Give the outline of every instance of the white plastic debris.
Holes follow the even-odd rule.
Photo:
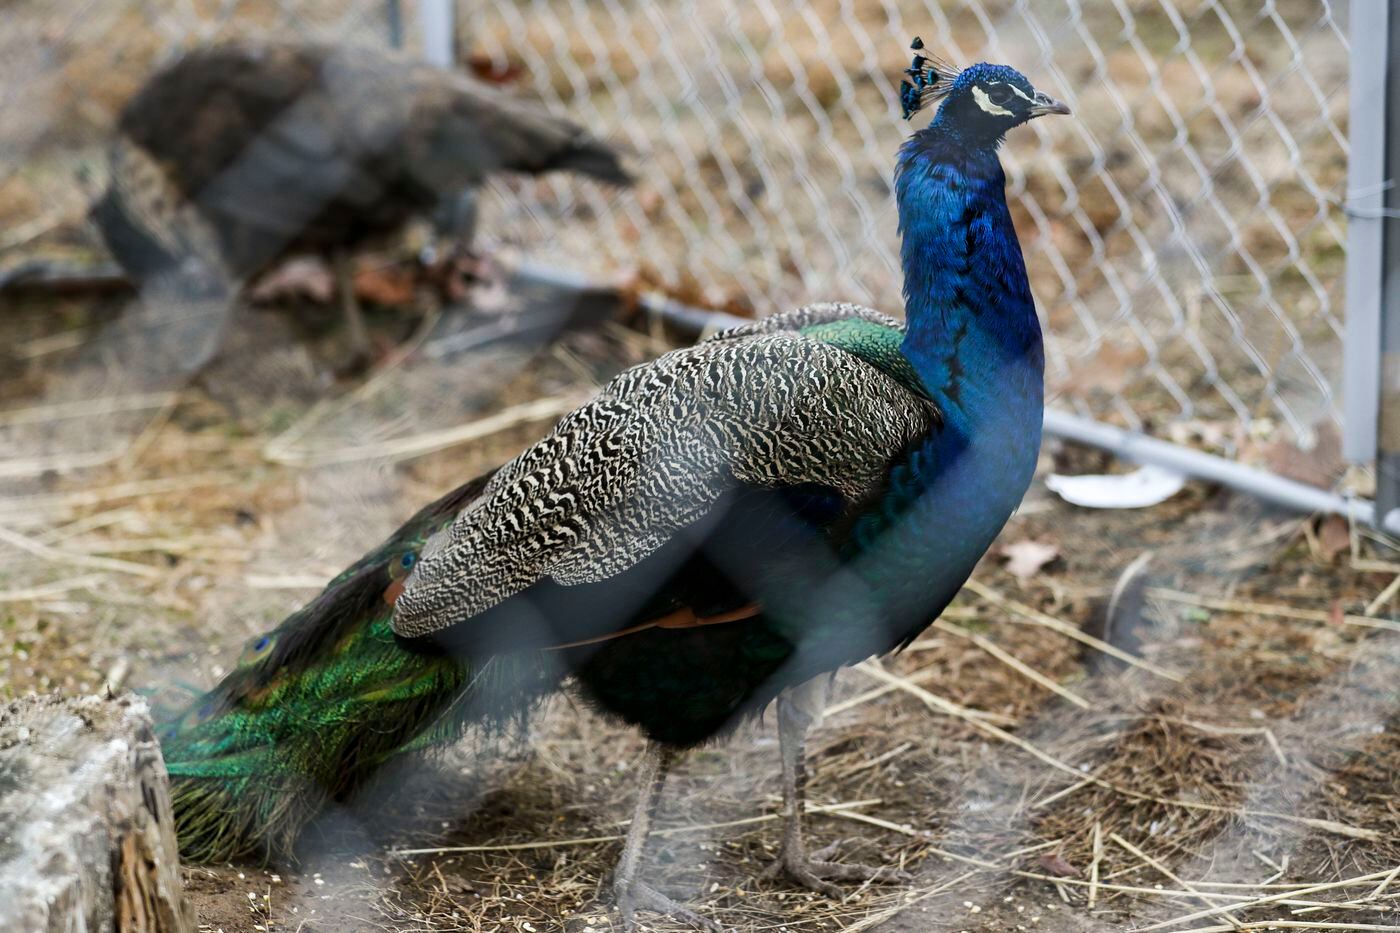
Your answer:
[[[1046,477],[1045,485],[1068,503],[1088,508],[1115,509],[1143,508],[1161,503],[1181,490],[1187,478],[1182,474],[1155,466],[1144,466],[1130,473],[1103,475],[1096,474],[1071,476],[1052,474]]]

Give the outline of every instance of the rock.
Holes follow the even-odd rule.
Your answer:
[[[0,709],[0,898],[8,931],[85,931],[89,933],[194,933],[194,912],[183,897],[167,776],[145,702],[135,697],[43,697],[16,699]]]

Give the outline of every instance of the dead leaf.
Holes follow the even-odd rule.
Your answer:
[[[413,269],[405,265],[377,265],[358,269],[354,275],[354,289],[357,297],[363,301],[389,307],[410,305],[413,301],[417,284],[417,277]]]
[[[504,273],[499,270],[489,255],[479,255],[458,247],[450,246],[439,251],[435,259],[421,269],[420,282],[432,287],[450,304],[464,303],[472,295],[473,289],[482,283],[494,283],[505,278]]]
[[[1082,873],[1058,853],[1043,853],[1038,860],[1041,867],[1050,874],[1060,877],[1079,877]]]
[[[259,280],[249,293],[250,299],[256,303],[274,303],[287,300],[309,300],[324,304],[329,303],[335,295],[335,282],[332,272],[323,260],[313,257],[298,257],[281,264]]]
[[[1059,555],[1058,547],[1054,544],[1029,540],[1024,540],[1003,546],[1000,553],[1007,558],[1006,569],[1024,583],[1036,575],[1045,565],[1056,559]]]
[[[1262,461],[1269,471],[1286,478],[1324,489],[1332,489],[1345,468],[1339,431],[1330,421],[1316,425],[1317,441],[1311,449],[1305,450],[1286,440],[1278,440],[1247,452],[1244,459]]]
[[[500,85],[516,83],[524,73],[524,68],[516,61],[504,59],[478,51],[470,54],[466,60],[466,67],[474,76],[488,83]]]
[[[1330,563],[1339,555],[1350,550],[1350,534],[1347,520],[1341,516],[1331,514],[1320,521],[1317,528],[1317,537],[1320,552],[1324,560]]]

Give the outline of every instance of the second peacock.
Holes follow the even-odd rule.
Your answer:
[[[625,927],[645,908],[717,928],[642,881],[643,850],[667,771],[681,751],[722,735],[777,700],[786,820],[777,868],[799,884],[838,897],[836,882],[897,877],[889,869],[815,860],[803,842],[804,736],[819,714],[831,671],[908,644],[948,605],[1022,498],[1038,457],[1043,403],[1041,334],[1007,201],[998,148],[1008,131],[1039,116],[1069,112],[1010,67],[982,63],[957,72],[919,54],[903,96],[906,112],[937,104],[935,119],[901,147],[896,174],[906,322],[851,304],[818,304],[741,327],[623,373],[520,456],[440,500],[330,586],[320,599],[258,644],[239,671],[170,727],[166,743],[182,834],[209,855],[287,845],[322,800],[353,795],[357,781],[398,752],[449,739],[471,720],[501,721],[568,677],[595,706],[641,729],[652,745],[612,887]]]

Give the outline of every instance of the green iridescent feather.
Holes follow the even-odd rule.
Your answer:
[[[235,670],[207,694],[161,724],[160,733],[169,772],[182,855],[195,862],[288,856],[302,829],[332,802],[351,801],[392,758],[455,741],[470,724],[499,727],[529,708],[561,678],[551,659],[536,653],[478,658],[472,663],[426,649],[409,649],[391,631],[392,606],[385,593],[408,573],[425,541],[481,492],[488,477],[482,477],[421,510],[385,542],[332,581],[319,596],[272,631],[251,641]],[[917,392],[924,390],[899,348],[902,331],[867,320],[848,319],[803,328],[802,334],[852,353]]]
[[[252,641],[234,671],[208,693],[160,725],[159,732],[168,769],[182,855],[196,863],[289,855],[300,830],[329,802],[350,799],[384,763],[398,755],[451,742],[472,722],[501,723],[530,703],[526,686],[547,676],[535,659],[494,659],[479,670],[446,655],[408,650],[392,635],[386,590],[406,574],[424,541],[481,491],[485,476],[424,508],[384,543],[330,583],[318,597],[271,632]],[[512,663],[529,670],[507,670]]]
[[[818,340],[854,355],[883,372],[904,387],[917,395],[928,398],[928,390],[907,357],[899,351],[904,337],[902,330],[866,319],[852,317],[802,328],[800,332],[803,336]]]

